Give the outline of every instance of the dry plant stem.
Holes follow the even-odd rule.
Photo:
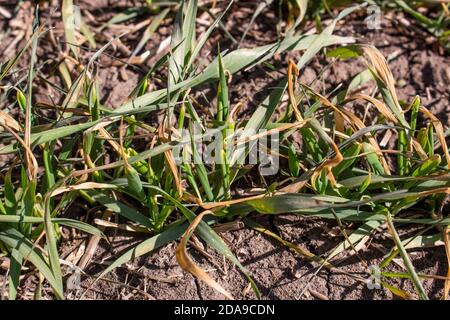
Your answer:
[[[97,225],[101,226],[103,228],[99,228],[100,230],[104,228],[112,228],[126,231],[142,233],[150,233],[151,231],[147,228],[145,228],[133,225],[120,223],[116,223],[100,219],[94,219],[94,223]]]
[[[101,239],[99,236],[91,236],[86,251],[81,258],[78,264],[79,268],[83,270],[86,268],[93,256],[96,250]],[[107,220],[112,214],[112,212],[108,210],[105,210],[102,217],[103,220]],[[103,232],[106,228],[102,226],[99,226],[99,230]]]
[[[294,84],[299,74],[299,70],[297,67],[296,63],[289,59],[287,75],[288,79],[288,86],[289,98],[296,117],[297,121],[303,121],[303,118],[298,108],[294,92]],[[293,76],[295,80],[293,82]]]
[[[447,162],[447,166],[450,170],[450,155],[448,147],[446,142],[444,129],[440,120],[428,110],[424,107],[420,107],[420,111],[430,120],[435,128],[437,134],[443,150],[445,158],[446,158]]]
[[[172,150],[169,150],[164,152],[165,157],[167,164],[169,167],[172,173],[174,178],[174,182],[178,192],[179,196],[182,197],[184,190],[182,184],[175,161],[174,156]],[[163,122],[159,129],[159,136],[160,140],[164,143],[166,143],[170,142],[170,137],[167,136],[166,131],[166,122]]]
[[[38,164],[36,159],[31,149],[30,148],[20,136],[5,124],[0,122],[0,126],[1,126],[15,137],[24,148],[26,152],[26,157],[31,162],[26,162],[30,165],[27,168],[28,177],[31,181],[35,179],[36,179],[38,172]]]

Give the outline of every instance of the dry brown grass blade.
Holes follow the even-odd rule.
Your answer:
[[[184,192],[184,190],[182,184],[177,167],[173,154],[174,153],[170,150],[164,153],[167,162],[174,178],[175,184],[179,195],[182,196]]]
[[[90,113],[80,108],[69,108],[71,107],[65,108],[65,109],[60,106],[56,105],[51,105],[44,102],[36,102],[35,107],[36,108],[48,110],[54,110],[58,112],[65,112],[80,116],[88,116],[91,114]]]
[[[39,167],[36,159],[30,147],[14,130],[9,127],[4,123],[0,122],[0,126],[1,126],[6,130],[11,133],[24,148],[26,153],[27,165],[27,178],[31,181],[37,179],[38,169]]]
[[[441,5],[447,16],[450,16],[450,11],[447,5],[444,4],[450,2],[448,1],[443,1],[442,0]]]
[[[306,85],[302,84],[302,86],[309,90],[312,94],[316,96],[324,106],[330,108],[335,112],[339,113],[347,123],[349,123],[355,131],[360,130],[366,127],[364,123],[356,115],[349,111],[343,108],[339,108],[330,101],[327,98],[316,92],[310,87]],[[376,152],[382,164],[386,174],[390,174],[389,166],[380,148],[378,143],[371,134],[366,134],[370,144],[372,145]]]
[[[117,168],[121,162],[119,161],[117,161],[106,165],[98,166],[94,168],[79,170],[74,171],[69,175],[67,176],[66,180],[79,176],[83,176],[94,172],[107,170],[115,168]]]
[[[84,140],[87,136],[95,131],[99,131],[99,135],[107,140],[118,154],[120,154],[120,146],[113,139],[113,138],[104,128],[115,121],[109,119],[105,119],[105,120],[100,122],[92,127],[88,129],[83,132]]]
[[[233,123],[237,121],[237,117],[239,112],[243,109],[244,105],[242,102],[239,102],[231,109],[230,114],[230,122]]]
[[[444,152],[444,154],[446,158],[447,164],[447,166],[450,170],[450,157],[449,150],[447,145],[446,140],[444,129],[440,120],[427,109],[424,107],[420,107],[420,109],[419,109],[424,115],[427,118],[431,121],[434,127]]]
[[[333,271],[347,276],[363,283],[368,283],[364,278],[335,266],[326,259],[312,253],[308,250],[302,248],[297,245],[290,242],[277,235],[264,227],[256,223],[249,219],[244,218],[245,224],[251,228],[259,232],[276,240],[288,248],[292,250],[298,254],[311,261],[315,262],[328,269]]]
[[[282,124],[281,126],[268,130],[264,130],[255,135],[249,136],[244,135],[244,137],[240,137],[237,139],[233,140],[232,145],[239,146],[243,144],[246,144],[252,141],[257,140],[265,136],[273,135],[276,132],[280,132],[293,129],[301,128],[305,126],[310,120],[302,120],[302,121],[291,123]],[[237,147],[232,156],[231,163],[235,163],[237,160],[237,158],[239,155]]]
[[[428,159],[429,158],[425,151],[423,149],[421,145],[417,140],[418,139],[412,138],[411,141],[412,146],[419,156],[422,161],[424,161]]]
[[[265,130],[257,134],[255,134],[251,136],[244,139],[240,139],[233,141],[233,145],[239,146],[255,140],[257,140],[265,136],[269,136],[275,133],[276,132],[281,132],[293,129],[296,129],[304,127],[309,121],[310,120],[303,120],[298,122],[292,123],[287,123],[275,128],[267,130]]]
[[[106,140],[119,155],[120,153],[120,147],[118,143],[114,141],[112,136],[103,128],[99,128],[99,133],[100,137],[105,138]]]
[[[26,168],[28,176],[29,181],[34,181],[37,177],[38,164],[35,157],[31,150],[31,141],[30,143],[31,137],[31,102],[27,100],[27,105],[25,115],[25,124],[24,135],[23,146],[27,151],[25,157]]]
[[[347,115],[347,111],[338,107],[334,104],[327,98],[314,90],[314,89],[307,85],[303,83],[300,85],[306,89],[320,101],[322,105],[333,110],[335,112],[341,115],[343,119],[349,123],[352,126],[352,122]]]
[[[89,169],[95,168],[95,165],[92,160],[89,154],[88,154],[84,151],[85,150],[80,148],[79,151],[81,156],[84,160],[85,164],[85,168],[91,168]]]
[[[420,197],[425,197],[430,195],[441,194],[449,194],[450,196],[450,187],[445,187],[441,188],[433,189],[421,192],[418,193]]]
[[[218,283],[213,279],[202,269],[196,265],[188,255],[186,250],[186,246],[193,232],[204,216],[209,214],[213,214],[210,210],[204,211],[195,218],[190,225],[183,235],[181,240],[176,250],[176,258],[181,268],[190,273],[207,284],[208,285],[225,296],[227,299],[234,300],[233,296]]]
[[[103,229],[108,228],[113,228],[126,231],[132,232],[147,233],[152,233],[146,228],[128,224],[120,223],[116,223],[109,221],[103,219],[105,218],[102,219],[94,219],[94,223],[99,226],[99,230],[104,231]]]
[[[245,197],[237,199],[219,202],[217,202],[203,203],[201,206],[203,209],[208,210],[221,207],[229,206],[235,204],[246,202],[252,200],[256,200],[264,197],[267,194],[261,194],[255,196]]]
[[[281,192],[288,193],[297,193],[306,185],[309,180],[310,179],[298,179],[293,183],[280,189]]]
[[[317,178],[320,173],[323,169],[327,170],[327,176],[333,187],[336,187],[337,183],[332,172],[332,169],[342,162],[344,158],[343,157],[338,147],[335,142],[331,140],[331,137],[329,142],[331,146],[331,147],[335,153],[335,155],[333,158],[325,160],[322,164],[315,169],[311,179],[313,180]]]
[[[345,120],[341,113],[337,112],[338,111],[333,111],[333,113],[335,120],[335,131],[340,133],[344,133],[345,131]]]
[[[380,113],[388,120],[394,123],[395,124],[399,123],[398,122],[396,118],[385,104],[377,99],[371,96],[364,94],[357,94],[347,99],[350,101],[359,100],[364,100],[370,103],[375,106]]]
[[[95,253],[97,249],[99,243],[101,239],[99,236],[93,235],[92,234],[89,241],[86,249],[83,255],[80,260],[79,259],[78,265],[80,269],[85,270]],[[107,209],[103,213],[102,219],[108,219],[112,215],[112,211],[111,211]],[[101,226],[98,228],[101,232],[105,232],[105,227]]]
[[[296,82],[297,78],[299,75],[299,70],[297,67],[296,63],[294,62],[290,59],[288,63],[287,75],[288,83],[288,91],[289,97],[294,113],[298,122],[303,120],[303,118],[297,106],[297,104],[294,91],[294,83]],[[294,82],[293,80],[294,77]]]
[[[369,142],[373,147],[381,162],[384,170],[387,175],[390,175],[390,171],[389,166],[379,145],[375,138],[370,134],[365,135],[367,136]],[[366,127],[362,121],[357,116],[350,112],[346,110],[343,110],[347,117],[351,119],[352,123],[356,126],[358,130],[360,130]]]
[[[1,110],[0,111],[0,124],[3,124],[18,132],[21,132],[22,130],[22,129],[18,122],[8,114]]]
[[[377,72],[377,73],[380,78],[384,83],[390,92],[393,99],[395,105],[399,112],[399,113],[403,113],[402,109],[399,102],[395,87],[395,83],[396,83],[391,71],[385,58],[381,52],[373,46],[369,45],[365,45],[361,47],[368,58],[369,58],[370,62]]]
[[[174,180],[175,185],[177,189],[179,196],[182,197],[184,192],[184,190],[182,184],[177,167],[173,154],[172,150],[169,150],[164,152],[165,158],[170,170],[172,173]],[[160,140],[164,143],[166,143],[170,142],[170,139],[166,136],[164,121],[163,123],[159,128],[159,136]]]
[[[101,189],[109,189],[116,188],[116,186],[114,185],[102,183],[90,182],[84,182],[86,183],[81,183],[76,185],[72,185],[58,188],[52,191],[49,195],[49,197],[53,197],[63,193],[72,191],[77,190]]]

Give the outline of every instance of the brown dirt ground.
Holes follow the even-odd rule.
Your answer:
[[[262,293],[262,299],[338,299],[396,299],[388,290],[369,290],[366,284],[342,273],[342,271],[365,277],[367,268],[355,255],[341,254],[336,261],[340,271],[331,271],[327,269],[318,270],[318,264],[313,263],[269,238],[257,232],[246,228],[228,232],[222,235],[240,261],[249,271]],[[121,284],[102,282],[95,286],[93,291],[87,292],[85,298],[104,299],[149,299],[145,292],[155,299],[223,299],[221,295],[182,270],[177,263],[174,253],[177,243],[172,243],[154,252],[137,259],[133,262],[119,268],[107,277]],[[273,224],[283,238],[318,255],[325,255],[343,240],[334,222],[322,221],[312,218],[288,215],[274,218]],[[210,250],[205,250],[212,258],[207,258],[191,248],[189,253],[200,267],[204,269],[237,299],[256,299],[254,293],[247,288],[247,282],[243,275],[230,263]],[[444,275],[447,267],[444,247],[429,248],[409,252],[418,273]],[[375,265],[381,261],[386,251],[386,244],[391,247],[389,239],[381,239],[375,238],[369,247],[361,250],[360,257],[368,265]],[[117,256],[118,252],[136,242],[136,238],[129,235],[113,239],[111,247],[103,245],[93,261],[100,262],[103,257]],[[425,280],[424,285],[431,298],[438,299],[443,295],[443,285],[441,281]],[[388,282],[414,295],[414,285],[408,280],[394,280]],[[92,282],[92,278],[87,278],[82,284],[83,289],[69,292],[69,298],[78,298]],[[104,268],[99,265],[94,264],[87,270],[87,274],[95,274]],[[268,227],[271,225],[266,217],[257,220]],[[401,268],[395,265],[389,271],[401,272]],[[134,290],[123,286],[124,283],[141,291]]]
[[[263,235],[248,229],[243,229],[224,233],[224,238],[253,277],[261,291],[263,299],[395,299],[387,289],[369,290],[365,284],[347,275],[324,269],[318,271],[318,265],[310,262]],[[390,63],[398,88],[400,98],[409,101],[417,94],[423,98],[424,103],[446,124],[450,124],[449,96],[450,66],[448,55],[441,55],[429,40],[421,38],[415,31],[400,26],[389,16],[383,17],[382,30],[368,30],[363,22],[363,17],[356,15],[337,26],[337,34],[353,35],[363,42],[376,45],[386,56],[395,52],[396,56]],[[176,243],[172,243],[117,269],[107,277],[117,283],[101,281],[86,293],[86,298],[111,299],[222,299],[220,295],[182,270],[178,265],[174,256]],[[344,239],[339,233],[335,222],[306,217],[290,216],[280,216],[273,219],[258,218],[259,222],[279,232],[282,237],[316,254],[324,256]],[[101,81],[102,102],[114,106],[119,106],[134,87],[140,77],[155,60],[151,59],[136,69],[111,66],[111,59],[101,58],[99,77]],[[239,116],[247,118],[276,82],[271,77],[278,78],[282,75],[277,72],[267,72],[258,68],[235,75],[230,86],[232,103],[244,102],[247,106]],[[244,277],[231,264],[207,249],[212,258],[206,258],[190,248],[190,253],[198,264],[206,270],[226,289],[239,299],[254,299],[255,295],[248,288]],[[91,263],[86,271],[91,277],[83,277],[82,287],[86,288],[92,281],[92,276],[105,268],[103,261],[108,257],[116,257],[127,248],[139,242],[143,237],[125,233],[112,238],[111,244],[102,241]],[[434,248],[411,251],[412,262],[421,274],[445,275],[447,269],[445,251],[443,246]],[[272,42],[278,37],[274,26],[279,22],[274,8],[270,8],[258,17],[242,46],[249,47]],[[95,1],[95,6],[89,1],[78,1],[84,13],[88,10],[95,19],[87,22],[97,25],[108,20],[122,8],[132,5],[140,5],[139,1],[104,1]],[[237,1],[224,21],[225,26],[236,39],[240,38],[258,1]],[[351,78],[363,69],[363,63],[357,60],[342,62],[335,62],[323,75],[325,90]],[[392,247],[389,239],[375,237],[369,247],[361,249],[360,256],[369,265],[375,264],[381,260],[387,247]],[[30,5],[26,2],[13,19],[8,21],[0,15],[0,30],[21,30],[29,17]],[[342,254],[339,258],[338,266],[351,274],[365,276],[367,268],[356,256]],[[216,45],[220,41],[222,49],[233,48],[233,43],[218,29],[202,53],[205,59],[215,55]],[[312,82],[325,66],[330,62],[319,56],[302,71],[301,78],[306,84]],[[60,55],[47,38],[38,51],[39,61],[58,59]],[[169,20],[144,48],[153,52],[170,33]],[[56,101],[61,98],[52,88],[38,82],[36,100],[49,102],[50,97]],[[426,280],[424,284],[431,298],[439,299],[443,294],[443,281]],[[70,240],[64,242],[61,251],[64,257],[85,242],[86,237],[74,238],[69,236]],[[58,44],[62,37],[59,11],[51,16],[51,25],[55,27],[54,35]],[[24,284],[27,292],[21,291],[22,298],[28,298],[36,283],[35,277],[27,277]],[[411,293],[415,292],[410,280],[393,280],[391,283]],[[271,62],[282,70],[286,69],[287,55],[278,55]],[[139,32],[123,39],[124,45],[130,49],[139,37]],[[16,35],[12,34],[0,42],[0,52],[4,52]],[[214,86],[205,86],[202,91],[211,102],[215,91]],[[68,298],[77,299],[85,289],[67,292]],[[124,58],[123,52],[116,48],[107,53],[119,58]],[[48,79],[62,86],[62,80],[55,74]],[[8,3],[0,2],[4,8],[12,8]],[[45,70],[52,70],[52,65],[44,65]],[[206,104],[202,95],[198,95],[200,102]],[[297,53],[288,57],[299,57]],[[93,53],[86,53],[86,59]]]

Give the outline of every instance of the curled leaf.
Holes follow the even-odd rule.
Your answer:
[[[196,227],[201,222],[203,217],[208,214],[213,214],[211,211],[207,210],[200,214],[193,220],[191,224],[185,232],[176,250],[176,258],[181,268],[197,277],[208,285],[222,294],[228,299],[233,300],[233,296],[218,283],[213,279],[202,269],[195,264],[192,260],[187,253],[186,248],[187,243]]]

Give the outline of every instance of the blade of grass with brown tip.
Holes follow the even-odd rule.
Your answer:
[[[201,237],[219,253],[228,259],[237,266],[247,279],[250,283],[255,293],[258,298],[260,297],[260,293],[254,281],[249,275],[247,270],[240,262],[235,256],[220,236],[207,224],[202,220],[197,227],[198,233]],[[191,223],[194,220],[196,216],[194,212],[193,212],[185,206],[182,203],[160,188],[153,186],[148,186],[148,188],[156,190],[168,200],[172,202],[183,214]]]
[[[214,214],[210,211],[204,211],[195,218],[185,232],[176,250],[176,258],[181,268],[190,273],[223,295],[230,300],[234,300],[233,296],[219,284],[213,279],[201,268],[196,265],[189,256],[186,251],[187,243],[192,235],[195,229],[202,220],[203,217],[208,214]]]
[[[436,131],[436,133],[441,144],[447,163],[447,166],[450,170],[450,155],[446,140],[445,134],[441,121],[427,109],[424,107],[420,107],[420,113],[421,111],[424,115],[426,117],[431,121]]]

